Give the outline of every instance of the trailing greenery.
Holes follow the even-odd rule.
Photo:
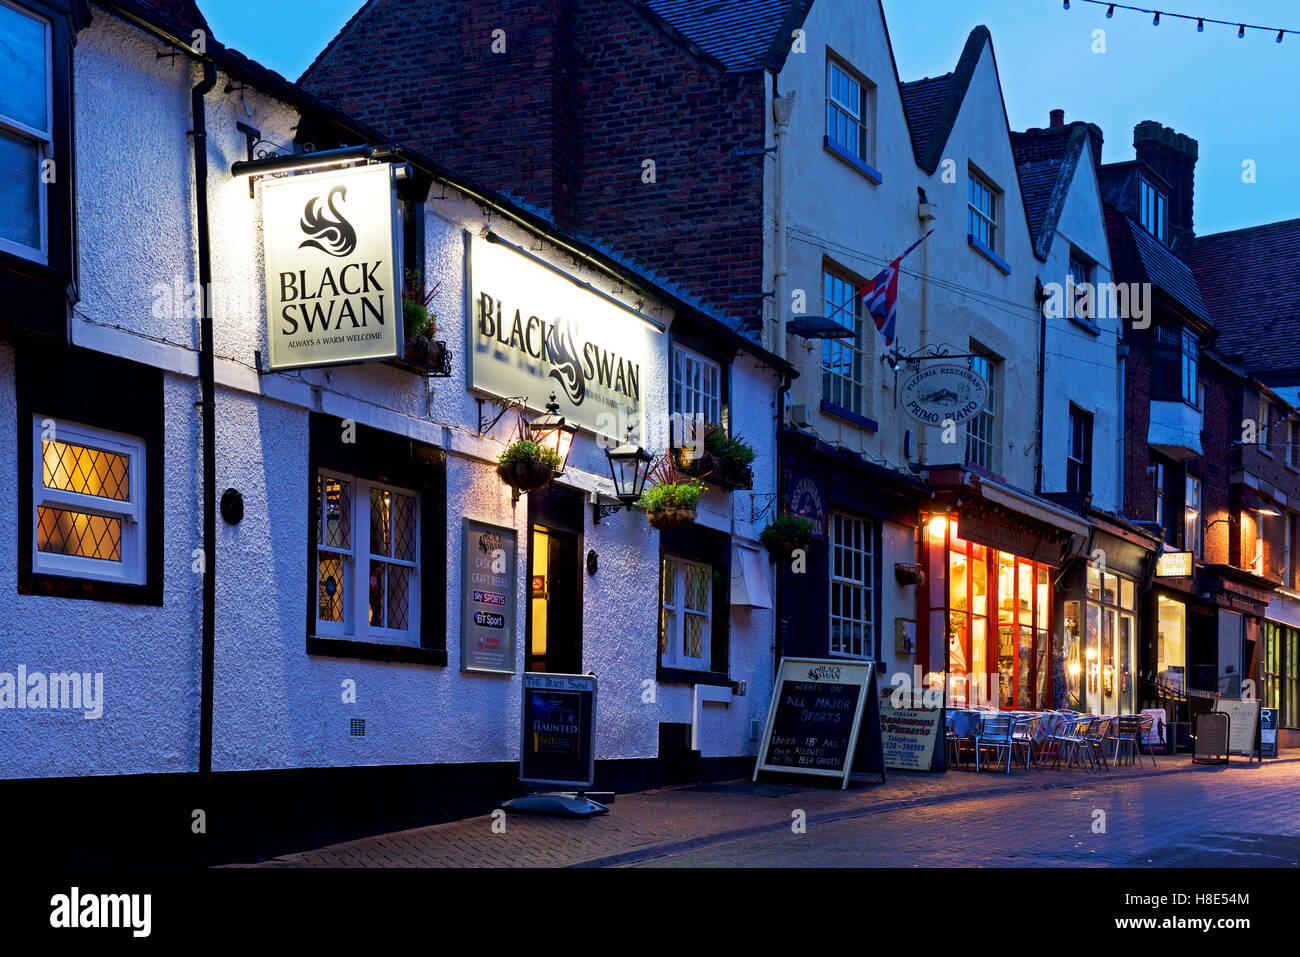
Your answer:
[[[647,511],[657,511],[696,508],[705,490],[704,484],[696,477],[682,482],[658,484],[644,488],[637,504]]]
[[[719,426],[710,426],[705,433],[705,448],[718,457],[727,469],[739,470],[749,466],[754,461],[755,451],[738,435],[730,436]]]
[[[811,541],[815,528],[815,523],[806,517],[791,515],[783,515],[770,522],[760,533],[760,541],[765,547],[772,548],[782,544],[801,544]]]
[[[552,468],[558,468],[561,463],[559,455],[552,449],[529,439],[519,439],[508,446],[500,455],[498,461],[502,464],[506,464],[518,462],[539,462],[548,465]]]
[[[426,292],[421,272],[408,270],[406,274],[406,281],[403,291],[402,304],[404,333],[407,341],[417,337],[435,338],[438,330],[438,316],[430,312],[429,306],[440,290],[441,283],[437,282]]]

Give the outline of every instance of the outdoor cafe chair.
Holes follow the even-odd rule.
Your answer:
[[[994,768],[995,772],[1001,761],[1000,755],[1005,751],[1007,756],[1007,771],[1009,775],[1011,762],[1013,717],[1007,713],[985,714],[974,732],[974,743],[976,770],[979,771],[980,752],[983,747],[993,750],[995,760]]]
[[[1058,768],[1063,756],[1066,760],[1066,767],[1070,769],[1077,760],[1082,767],[1079,756],[1081,749],[1088,754],[1090,766],[1092,762],[1091,755],[1085,744],[1085,736],[1093,721],[1091,717],[1072,717],[1066,716],[1059,726],[1055,737],[1056,747],[1054,769]]]
[[[1141,759],[1143,743],[1150,741],[1150,736],[1154,726],[1155,716],[1150,714],[1142,714],[1137,716],[1139,720],[1139,727],[1136,747],[1138,764],[1143,764]],[[1157,766],[1154,750],[1148,749],[1147,753],[1152,757],[1153,767]]]
[[[1098,762],[1108,770],[1110,766],[1105,754],[1106,739],[1113,720],[1111,717],[1098,717],[1090,726],[1085,736],[1085,741],[1089,751],[1089,755],[1095,769]]]
[[[1140,715],[1121,715],[1114,719],[1111,729],[1111,736],[1114,743],[1114,748],[1112,758],[1115,765],[1119,766],[1121,759],[1126,756],[1130,766],[1139,752],[1140,745],[1139,736],[1141,728]]]
[[[1038,759],[1036,751],[1036,742],[1038,734],[1038,729],[1043,719],[1042,715],[1024,715],[1017,718],[1014,724],[1012,732],[1012,741],[1013,751],[1019,751],[1026,770],[1028,770],[1031,762],[1037,767]]]

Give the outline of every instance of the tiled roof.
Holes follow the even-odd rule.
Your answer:
[[[759,68],[765,65],[767,55],[775,43],[782,25],[795,8],[810,6],[807,0],[801,4],[796,0],[642,0],[645,6],[684,37],[721,63],[729,73]]]
[[[1088,132],[1085,124],[1076,123],[1049,130],[1038,129],[1012,134],[1012,148],[1016,158],[1023,205],[1037,255],[1043,260],[1047,257],[1070,186],[1082,155]]]
[[[944,75],[900,84],[900,93],[916,156],[922,156],[933,135],[949,90],[954,74],[950,73]]]
[[[1203,300],[1195,277],[1191,268],[1153,236],[1131,219],[1126,218],[1138,257],[1149,281],[1179,302],[1195,316],[1207,322],[1211,322],[1210,313]]]
[[[1032,234],[1036,241],[1039,237],[1056,184],[1060,175],[1062,164],[1061,160],[1047,160],[1021,165],[1018,168],[1023,204]]]
[[[197,29],[203,29],[211,40],[211,31],[204,17],[194,0],[131,0],[118,4],[125,9],[131,10],[143,18],[160,26],[181,26],[188,32]]]
[[[1197,237],[1182,252],[1194,272],[1215,326],[1221,331],[1215,349],[1228,356],[1239,356],[1252,374],[1265,376],[1270,372],[1300,372],[1300,218],[1256,227]]]

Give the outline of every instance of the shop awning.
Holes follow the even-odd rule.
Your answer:
[[[731,604],[759,608],[772,608],[767,559],[758,549],[736,543],[733,547],[733,556],[731,586]]]
[[[1047,525],[1084,537],[1089,534],[1090,526],[1082,517],[1068,510],[985,478],[980,481],[980,489],[986,499]]]

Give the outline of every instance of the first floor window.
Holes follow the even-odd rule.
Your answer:
[[[865,162],[868,158],[868,87],[833,60],[827,60],[827,134],[830,139],[841,146],[854,156]]]
[[[45,574],[137,584],[145,582],[144,439],[66,422],[36,414],[32,422],[33,460],[33,571]]]
[[[393,643],[419,643],[419,498],[415,492],[322,469],[317,475],[313,488],[317,501],[315,604],[318,634],[378,640]]]
[[[1191,476],[1187,476],[1186,481],[1185,522],[1184,535],[1184,548],[1201,557],[1201,485],[1200,480]]]
[[[694,433],[697,425],[722,424],[722,368],[720,364],[694,351],[675,344],[672,352],[671,411],[679,415],[683,423],[683,435],[673,437],[678,446],[699,439]]]
[[[1091,492],[1091,452],[1093,416],[1071,404],[1069,411],[1069,444],[1067,452],[1067,492]]]
[[[870,522],[841,514],[832,514],[831,521],[830,634],[829,639],[830,654],[864,658],[874,655],[874,581],[873,528]]]
[[[5,2],[0,2],[0,179],[0,249],[44,263],[47,249],[45,189],[41,179],[42,163],[51,156],[53,140],[51,43],[49,23]]]
[[[824,272],[824,303],[827,317],[844,328],[845,336],[823,340],[822,376],[823,380],[823,399],[853,413],[862,413],[863,373],[863,325],[860,302],[855,284],[845,277],[828,270]]]
[[[966,462],[990,469],[996,468],[995,443],[995,415],[997,394],[996,387],[997,364],[989,357],[978,355],[967,359],[968,366],[984,378],[988,387],[988,399],[983,409],[967,423],[966,450]]]
[[[999,197],[1000,191],[987,180],[972,170],[969,174],[968,183],[968,232],[970,237],[991,251],[996,251],[995,243],[997,230]]]
[[[711,658],[713,571],[712,566],[665,554],[661,562],[660,662],[667,667],[709,669]]]

